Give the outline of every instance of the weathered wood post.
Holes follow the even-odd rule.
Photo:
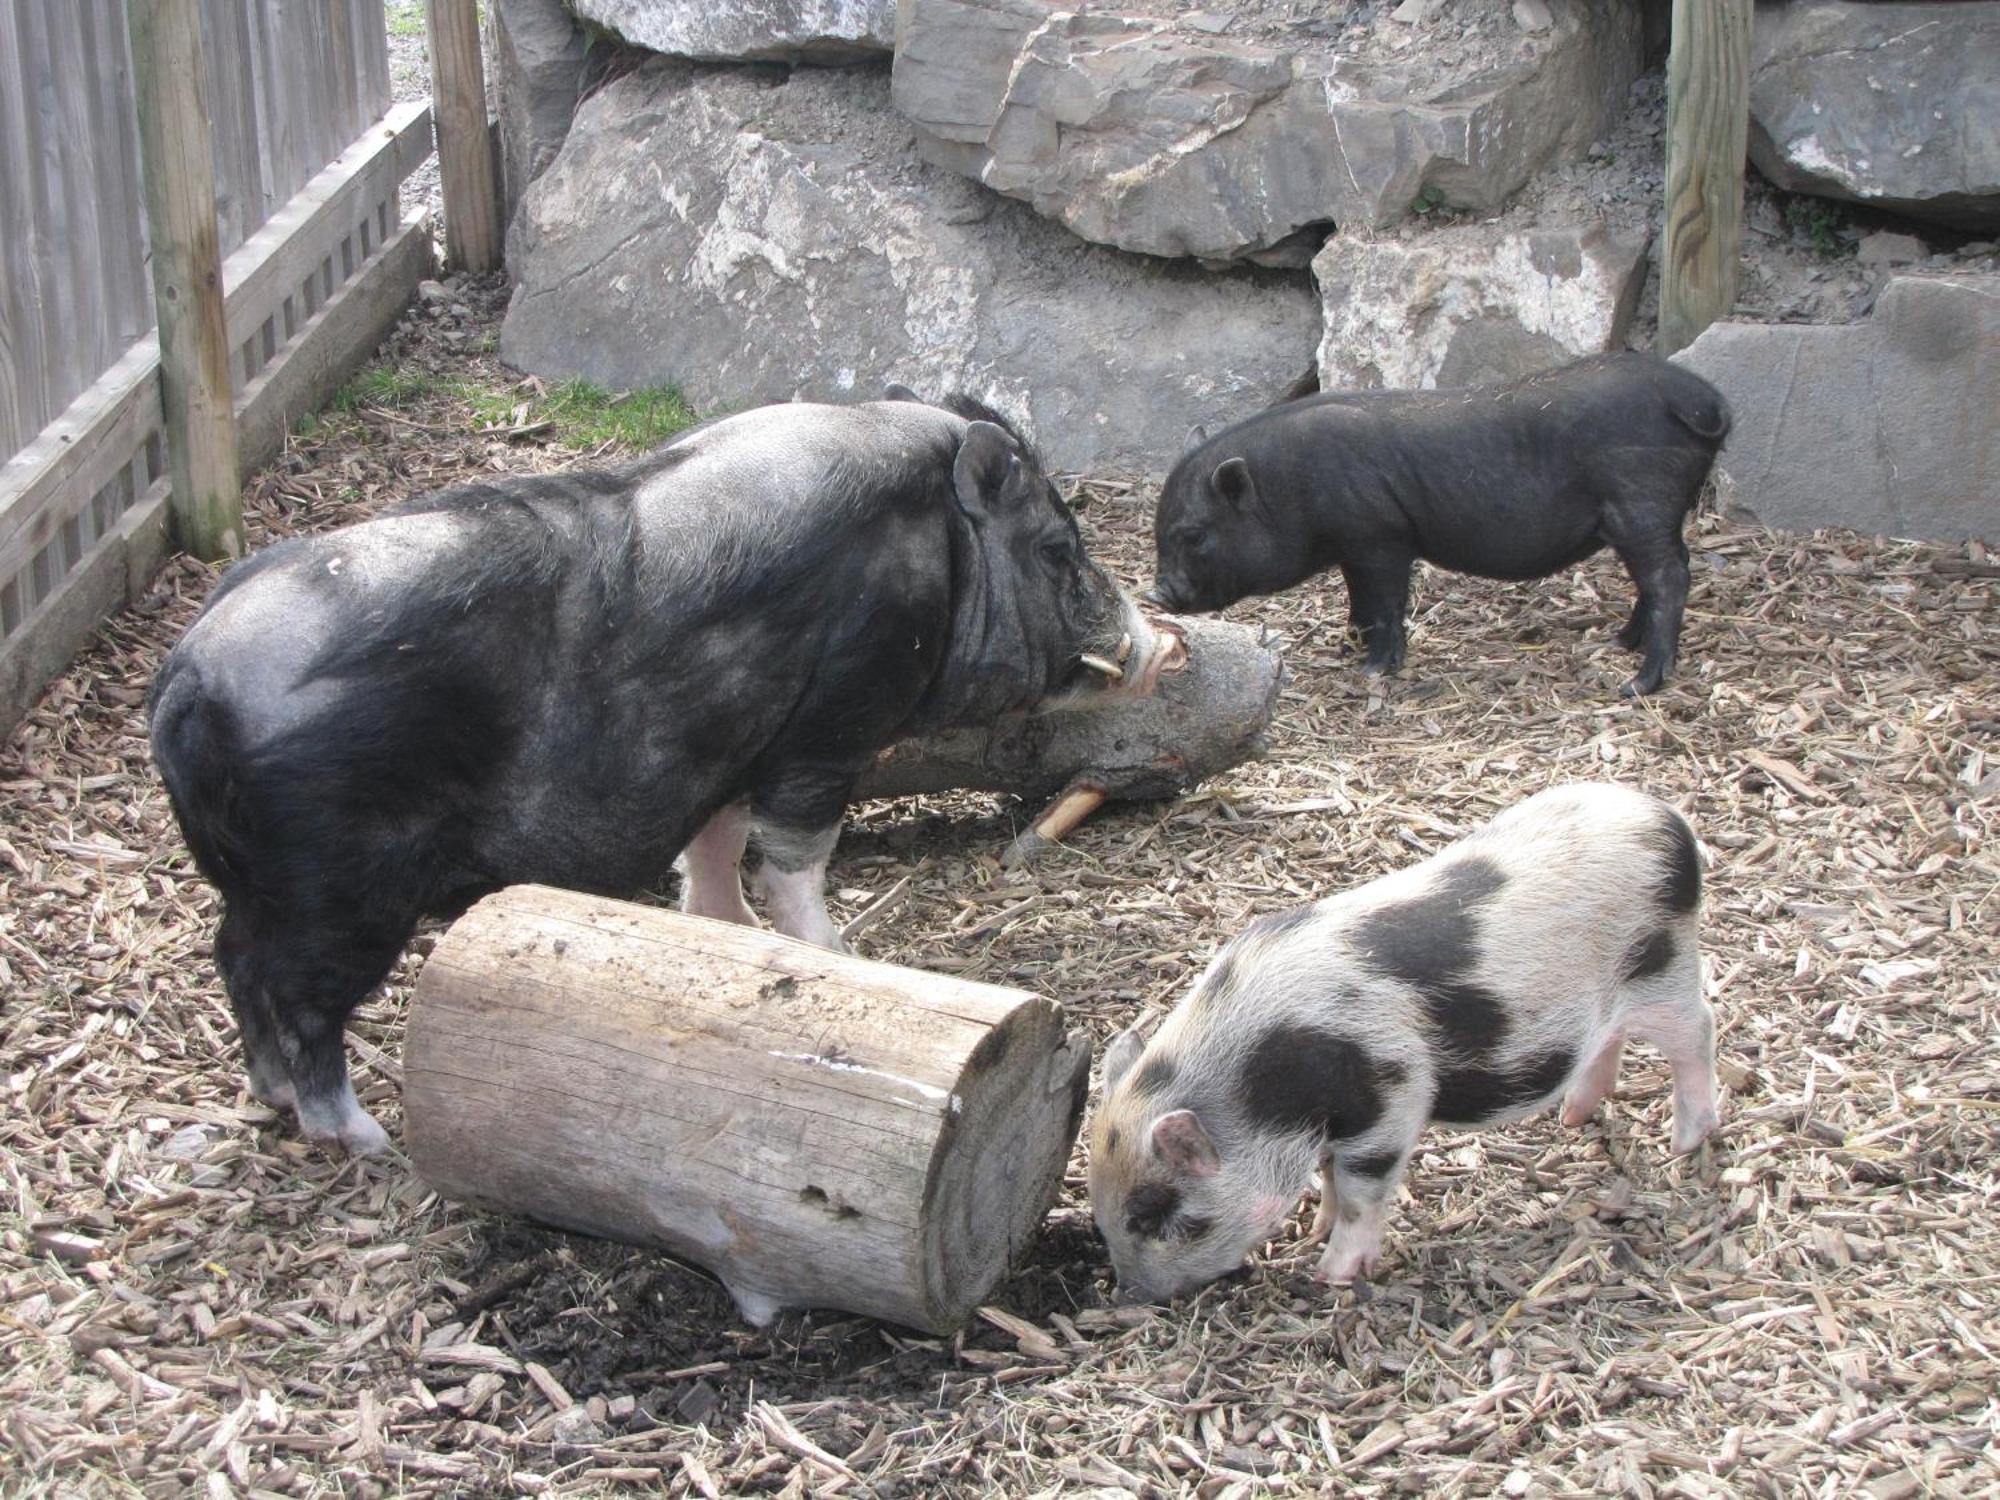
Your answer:
[[[1737,290],[1748,117],[1752,0],[1674,0],[1668,78],[1668,134],[1666,172],[1666,214],[1658,342],[1662,353],[1671,354],[1686,346],[1734,305]]]
[[[425,0],[432,79],[433,104],[444,205],[446,267],[481,274],[496,270],[502,262],[502,223],[487,112],[480,33],[475,0]]]
[[[621,1241],[666,1249],[718,1274],[747,1318],[762,1325],[784,1308],[834,1307],[940,1333],[960,1326],[1035,1234],[1060,1181],[1082,1112],[1090,1050],[1087,1034],[1066,1032],[1062,1007],[1036,995],[836,954],[758,929],[539,886],[516,886],[479,901],[440,938],[416,982],[404,1055],[405,1140],[418,1173],[447,1196]]]
[[[232,390],[213,176],[212,141],[198,0],[129,0],[128,12],[161,365],[161,396],[172,483],[171,505],[177,540],[184,549],[209,561],[240,556],[245,549]]]

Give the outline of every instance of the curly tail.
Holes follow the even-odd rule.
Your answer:
[[[1666,392],[1668,408],[1675,420],[1695,435],[1718,446],[1727,438],[1732,426],[1732,413],[1722,393],[1707,380],[1677,366],[1670,366],[1673,376]]]

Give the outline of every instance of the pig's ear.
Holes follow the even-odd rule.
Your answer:
[[[884,387],[882,399],[886,401],[926,404],[911,388],[899,383],[892,382]]]
[[[1183,456],[1193,452],[1207,441],[1208,434],[1203,426],[1195,425],[1190,428],[1183,446]]]
[[[1104,1058],[1100,1096],[1108,1095],[1138,1060],[1143,1051],[1143,1041],[1136,1030],[1128,1029],[1121,1032],[1108,1047]]]
[[[1247,463],[1240,457],[1233,457],[1220,464],[1213,472],[1212,483],[1215,492],[1224,502],[1238,509],[1248,509],[1256,504],[1257,494]]]
[[[1205,1177],[1215,1175],[1220,1166],[1219,1155],[1212,1140],[1196,1114],[1192,1110],[1181,1109],[1162,1116],[1153,1126],[1151,1138],[1155,1153],[1178,1175]]]
[[[954,462],[953,479],[958,507],[976,520],[999,513],[1009,499],[1016,497],[1022,487],[1014,483],[1020,469],[1020,460],[1012,438],[1000,427],[990,422],[976,421],[969,423]]]

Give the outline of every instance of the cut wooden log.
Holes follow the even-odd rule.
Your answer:
[[[961,1326],[1035,1234],[1059,1183],[1081,1116],[1091,1048],[1086,1032],[1065,1033],[1062,1007],[1039,996],[844,956],[757,929],[545,887],[515,886],[478,902],[440,938],[414,986],[404,1061],[405,1138],[417,1172],[448,1197],[624,1242],[663,1249],[713,1271],[755,1325],[788,1308],[834,1307],[938,1333]]]
[[[1065,834],[1105,800],[1150,800],[1183,794],[1208,777],[1261,754],[1284,676],[1281,652],[1253,627],[1203,617],[1170,620],[1186,649],[1186,666],[1162,676],[1155,695],[1104,707],[1009,716],[990,725],[954,730],[897,744],[884,753],[856,790],[859,798],[908,796],[959,789],[997,791],[1054,803],[1009,847],[1007,863],[1020,863]]]

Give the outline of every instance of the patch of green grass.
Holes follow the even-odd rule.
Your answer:
[[[440,387],[432,377],[422,372],[388,365],[371,365],[358,373],[337,390],[327,405],[333,411],[345,414],[365,405],[395,407],[410,404],[437,391]]]
[[[399,38],[423,37],[426,27],[425,8],[423,0],[385,0],[385,16],[388,33]]]
[[[657,386],[616,394],[584,379],[572,379],[549,386],[539,396],[531,384],[502,383],[476,376],[439,375],[399,365],[374,364],[358,372],[336,391],[320,413],[302,419],[298,430],[305,436],[331,427],[367,408],[407,408],[431,399],[455,403],[467,409],[473,429],[514,431],[533,428],[548,440],[578,449],[596,448],[608,442],[639,452],[657,447],[694,424],[697,416],[676,386]]]
[[[549,422],[556,440],[573,447],[592,448],[609,441],[634,450],[655,448],[695,423],[696,415],[676,386],[649,387],[615,394],[586,380],[574,379],[550,386],[545,397],[524,396],[518,390],[464,382],[456,393],[472,407],[479,426],[508,427]]]
[[[1842,215],[1824,200],[1818,200],[1796,195],[1786,203],[1784,213],[1790,227],[1807,239],[1815,253],[1824,259],[1831,259],[1843,254],[1844,248],[1838,233],[1842,225]]]
[[[1445,206],[1445,197],[1442,191],[1434,185],[1426,185],[1411,202],[1411,212],[1420,215],[1427,215]]]

